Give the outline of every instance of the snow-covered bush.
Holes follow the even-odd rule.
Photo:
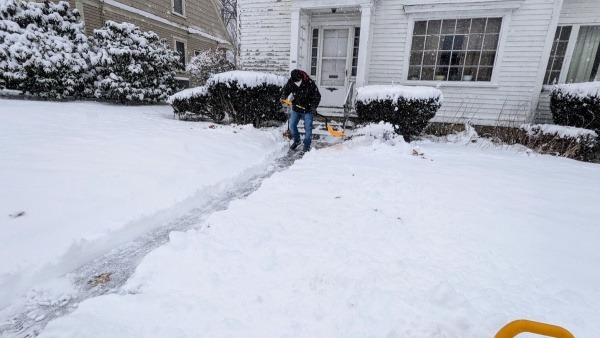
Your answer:
[[[223,111],[216,109],[212,109],[210,102],[210,95],[206,86],[200,86],[183,90],[169,97],[167,103],[171,104],[175,113],[179,119],[186,120],[196,120],[202,117],[209,118],[216,122],[220,122],[225,116]]]
[[[395,126],[395,131],[400,134],[408,141],[413,136],[420,134],[426,126],[429,120],[433,118],[438,110],[441,106],[443,100],[443,96],[440,90],[430,87],[396,86],[373,85],[357,88],[356,107],[359,123],[377,123],[383,121],[391,124]]]
[[[50,2],[38,3],[13,0],[0,0],[0,88],[18,89],[38,96],[52,98],[62,98],[66,96],[79,95],[83,91],[90,58],[88,40],[85,34],[83,23],[78,22],[79,14],[77,10],[71,10],[68,3],[63,1],[56,4]]]
[[[94,30],[93,40],[95,55],[93,62],[95,69],[94,96],[120,102],[156,102],[165,100],[176,91],[175,71],[179,60],[178,54],[169,48],[166,42],[160,39],[158,35],[153,32],[143,32],[135,25],[128,23],[117,23],[113,21],[107,21],[103,28]]]
[[[252,123],[256,126],[265,121],[285,121],[286,116],[282,109],[280,101],[280,95],[281,89],[285,83],[286,79],[278,75],[257,72],[243,71],[231,71],[217,74],[210,77],[206,85],[210,94],[211,109],[223,112],[229,116],[233,123],[244,124]]]
[[[234,63],[229,60],[225,51],[221,50],[213,51],[215,50],[206,50],[193,57],[187,65],[186,68],[186,72],[193,84],[200,85],[204,85],[210,76],[214,74],[230,71],[235,69]]]
[[[590,82],[586,83],[572,84],[555,85],[551,93],[551,109],[554,123],[561,125],[568,126],[577,127],[595,130],[600,130],[600,82]]]

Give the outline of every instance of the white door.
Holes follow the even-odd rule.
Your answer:
[[[348,83],[349,68],[351,67],[351,53],[350,34],[351,28],[322,28],[322,36],[319,56],[320,54],[319,64],[318,85],[322,98],[320,106],[339,107],[343,106],[346,95],[346,87]]]

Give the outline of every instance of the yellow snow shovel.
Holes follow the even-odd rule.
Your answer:
[[[325,118],[326,128],[329,134],[330,134],[335,137],[341,137],[345,136],[344,132],[335,130],[331,125],[329,125],[327,117],[323,115],[319,114],[315,112],[315,115],[318,116]],[[287,106],[291,106],[292,105],[292,101],[287,99],[283,99],[285,100],[282,100],[282,103]]]

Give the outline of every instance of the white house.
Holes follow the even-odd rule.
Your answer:
[[[322,106],[340,110],[349,92],[363,85],[384,84],[438,86],[444,94],[444,104],[435,119],[439,121],[462,122],[469,120],[477,124],[488,125],[529,122],[550,122],[548,88],[552,83],[586,82],[600,79],[600,0],[238,0],[240,39],[240,62],[243,69],[278,73],[284,76],[290,69],[299,68],[305,70],[316,80],[323,96]]]

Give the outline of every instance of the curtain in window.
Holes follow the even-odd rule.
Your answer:
[[[567,83],[576,83],[587,82],[596,80],[600,80],[600,75],[598,71],[598,66],[600,59],[600,26],[581,26],[578,37],[567,79]]]

